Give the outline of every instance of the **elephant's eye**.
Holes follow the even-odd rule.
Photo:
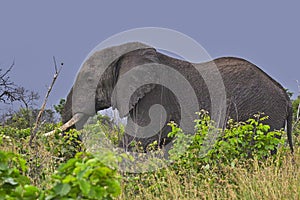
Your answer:
[[[88,84],[88,85],[93,86],[93,84],[96,82],[94,80],[96,79],[92,76],[88,76],[86,79],[86,80]]]
[[[92,77],[88,77],[87,80],[88,82],[92,82],[93,80],[93,78]]]

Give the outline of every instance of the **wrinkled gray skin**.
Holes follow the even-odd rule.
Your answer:
[[[198,64],[197,66],[206,68],[215,63],[219,70],[225,86],[227,98],[227,111],[226,116],[237,121],[244,121],[261,111],[270,117],[265,123],[269,124],[272,130],[279,130],[287,125],[288,142],[293,152],[291,131],[292,123],[292,109],[290,100],[283,87],[277,82],[252,63],[239,58],[229,57],[215,59],[214,61]],[[134,50],[119,56],[111,63],[95,87],[94,91],[86,90],[87,94],[80,96],[81,110],[76,112],[84,113],[86,117],[82,119],[77,128],[83,125],[89,116],[93,116],[96,111],[102,110],[111,107],[119,108],[116,102],[111,102],[112,91],[120,76],[136,66],[148,63],[157,63],[166,65],[175,69],[189,81],[193,88],[197,96],[200,108],[209,111],[211,110],[211,103],[208,89],[203,79],[191,63],[167,56],[158,52],[154,48],[146,47],[145,48]],[[159,104],[163,105],[167,113],[167,121],[174,121],[180,125],[180,107],[177,99],[172,92],[166,88],[158,85],[146,85],[133,95],[130,102],[131,103],[129,113],[120,113],[121,117],[123,116],[130,115],[135,123],[141,126],[144,126],[151,122],[147,112],[151,106],[155,104]],[[148,138],[136,138],[134,139],[141,142],[144,147],[155,140],[158,140],[160,145],[168,143],[167,133],[171,130],[166,124],[160,133]],[[75,114],[72,110],[72,88],[66,102],[62,117],[63,122],[67,122]],[[124,147],[128,147],[128,145],[134,138],[126,134],[121,143]],[[83,102],[90,102],[91,95],[87,93],[93,93],[94,101],[93,105]],[[97,63],[88,60],[85,64],[93,63],[94,69],[92,70],[97,70]],[[93,73],[87,66],[85,73]],[[89,107],[93,106],[94,110]]]

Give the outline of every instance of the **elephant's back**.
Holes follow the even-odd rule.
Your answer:
[[[210,61],[215,63],[222,74],[230,75],[230,74],[243,76],[244,75],[252,75],[263,80],[265,80],[269,82],[272,82],[272,84],[282,90],[284,90],[284,89],[280,83],[279,83],[266,73],[260,68],[254,64],[244,59],[235,57],[221,57],[212,61]]]
[[[226,88],[228,88],[231,90],[235,88],[245,89],[250,90],[248,89],[256,90],[260,88],[265,92],[272,92],[276,95],[284,96],[285,100],[290,99],[282,85],[275,80],[261,69],[252,63],[246,60],[241,58],[231,57],[223,57],[211,61],[217,66],[220,73],[223,79]]]
[[[213,61],[220,71],[226,89],[227,101],[228,101],[227,105],[233,118],[241,118],[238,120],[244,120],[252,116],[248,116],[259,112],[263,112],[271,118],[270,120],[274,120],[274,124],[278,125],[277,129],[282,127],[282,120],[285,119],[288,114],[288,110],[290,102],[289,98],[284,88],[275,80],[254,64],[246,60],[238,58],[228,57],[222,57],[224,58],[219,58]],[[236,110],[239,110],[239,113],[235,114]],[[248,115],[244,115],[245,112]]]
[[[180,72],[191,83],[198,98],[200,107],[209,111],[210,111],[211,101],[208,88],[203,78],[207,74],[209,75],[214,69],[218,69],[225,87],[226,93],[228,116],[240,121],[244,121],[256,113],[263,112],[267,115],[271,116],[274,120],[274,124],[278,124],[282,127],[282,121],[288,114],[288,109],[290,102],[289,98],[285,90],[281,85],[262,70],[252,63],[241,58],[229,57],[222,57],[209,62],[194,64],[167,56],[161,54],[159,58],[162,64],[167,64]],[[216,83],[221,81],[216,79]]]

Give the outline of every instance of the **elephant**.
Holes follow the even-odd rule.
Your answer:
[[[60,129],[64,130],[76,124],[76,128],[81,129],[89,117],[95,115],[97,111],[112,107],[119,110],[120,117],[130,117],[125,129],[125,135],[119,145],[129,149],[132,141],[138,141],[145,148],[154,141],[158,141],[158,144],[162,146],[171,142],[167,135],[171,130],[168,122],[173,121],[180,125],[184,120],[193,123],[193,119],[196,117],[195,112],[203,109],[211,113],[214,99],[207,83],[207,76],[215,65],[222,80],[226,96],[218,99],[225,102],[224,110],[226,118],[220,121],[219,126],[224,128],[226,119],[230,118],[236,121],[244,121],[261,111],[270,117],[264,122],[269,125],[271,130],[281,130],[286,124],[288,141],[291,150],[293,153],[292,136],[292,108],[290,99],[285,90],[280,84],[255,65],[245,59],[233,57],[223,57],[200,63],[193,63],[172,57],[160,52],[148,45],[137,42],[131,42],[111,47],[96,52],[84,62],[67,97],[62,116],[63,125]],[[190,87],[190,89],[180,89],[177,93],[155,78],[161,74],[151,75],[155,70],[144,70],[137,79],[134,73],[118,85],[122,89],[116,90],[118,83],[128,73],[139,66],[150,67],[155,64],[156,70],[163,66],[167,66],[170,70],[180,74]],[[189,98],[182,102],[178,99],[186,94],[187,90],[191,90],[195,95],[198,110],[186,109],[192,113],[186,113],[183,119],[183,107],[190,106]],[[159,116],[150,116],[151,112],[155,114],[163,106],[162,115],[163,122],[156,127],[152,135],[143,135],[144,127],[148,127],[152,120],[159,122]],[[179,78],[171,77],[172,85],[180,83]],[[131,96],[123,104],[122,100],[129,92]],[[127,134],[136,130],[136,134]]]

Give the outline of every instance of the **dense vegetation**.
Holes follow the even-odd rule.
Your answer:
[[[24,115],[18,115],[20,119],[0,127],[1,154],[0,167],[1,184],[0,199],[142,199],[236,199],[298,199],[300,181],[298,137],[295,137],[296,151],[292,157],[285,143],[285,135],[283,131],[268,132],[269,126],[262,123],[266,116],[257,115],[245,122],[241,123],[229,122],[228,128],[221,132],[216,128],[205,111],[200,111],[198,119],[195,120],[195,135],[186,135],[175,123],[170,123],[172,130],[168,137],[174,137],[175,141],[173,148],[169,152],[171,158],[154,172],[134,173],[120,171],[118,164],[124,158],[122,154],[118,154],[109,149],[96,153],[89,153],[86,149],[84,144],[80,144],[78,138],[81,133],[75,130],[71,130],[63,135],[59,132],[48,138],[41,136],[45,132],[51,130],[60,124],[46,123],[40,128],[33,146],[28,145],[31,127],[24,128]],[[117,139],[123,130],[110,123],[106,118],[99,115],[96,119],[96,123],[88,126],[86,130],[91,130],[100,136],[109,135],[113,143],[117,143]],[[206,139],[211,132],[219,133],[217,139],[210,149],[205,149]],[[271,155],[269,151],[273,149],[279,146],[277,155]],[[277,139],[274,135],[282,135],[282,139]],[[299,131],[299,126],[295,131],[296,135]],[[20,129],[16,122],[20,122]],[[150,166],[141,166],[145,168]]]

